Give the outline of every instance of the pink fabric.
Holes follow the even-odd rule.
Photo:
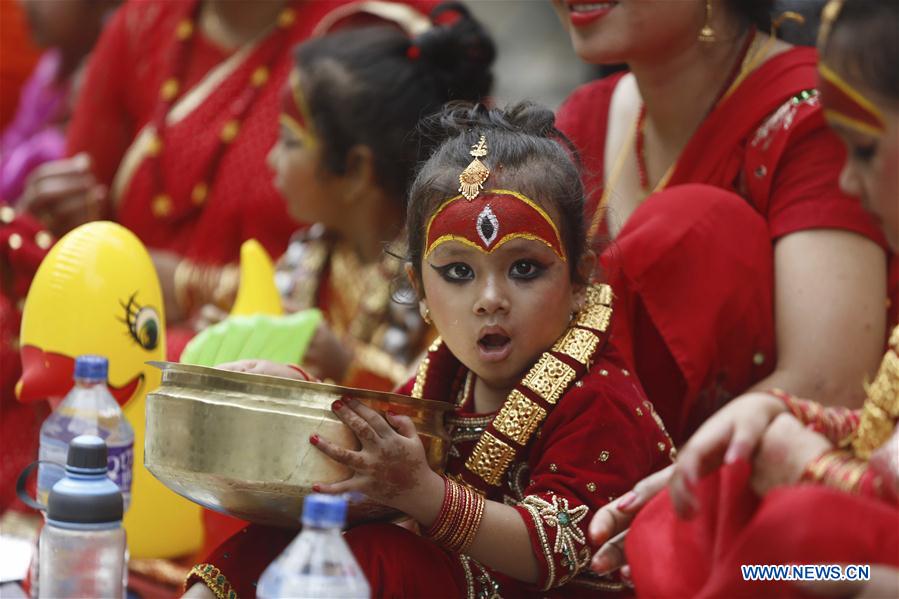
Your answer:
[[[0,198],[6,203],[15,203],[22,193],[27,178],[31,171],[45,162],[63,157],[65,153],[65,137],[64,126],[69,114],[68,98],[70,86],[68,81],[58,81],[61,58],[59,50],[51,49],[43,54],[35,70],[23,88],[14,120],[4,129],[0,143]]]

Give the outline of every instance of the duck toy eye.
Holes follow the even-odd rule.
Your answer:
[[[128,303],[120,302],[125,311],[125,316],[121,321],[127,325],[129,335],[139,345],[147,350],[153,350],[158,346],[160,334],[160,319],[156,309],[150,306],[140,306],[136,301],[136,293],[129,298]]]

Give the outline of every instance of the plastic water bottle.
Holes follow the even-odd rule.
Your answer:
[[[108,476],[119,486],[124,498],[126,511],[130,503],[130,494],[132,477],[134,432],[106,385],[108,369],[108,361],[105,357],[85,355],[77,358],[75,363],[74,386],[54,412],[43,423],[40,433],[39,459],[60,465],[41,463],[38,468],[37,492],[40,503],[47,503],[50,490],[56,482],[62,478],[68,444],[78,435],[95,435],[103,438],[108,449]]]
[[[120,488],[107,477],[107,447],[101,438],[91,435],[76,437],[69,446],[65,475],[50,491],[46,522],[39,539],[39,575],[38,598],[68,599],[73,598],[122,598],[124,594],[123,579],[125,568],[126,536],[122,527],[123,499]]]
[[[287,597],[304,598],[370,598],[369,584],[341,534],[346,519],[347,501],[344,497],[316,494],[312,494],[305,499],[302,519],[303,529],[297,537],[263,573],[257,587],[257,596],[261,599],[278,599]]]

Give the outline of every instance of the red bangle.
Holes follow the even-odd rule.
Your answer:
[[[312,381],[314,382],[318,380],[313,376],[297,365],[291,364],[287,364],[288,367],[302,375],[306,381]]]
[[[484,513],[485,501],[484,497],[469,487],[444,477],[445,487],[444,499],[437,517],[430,527],[423,534],[453,552],[462,553],[471,545],[475,537]]]

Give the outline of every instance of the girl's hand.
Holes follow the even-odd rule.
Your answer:
[[[443,495],[443,481],[428,465],[423,445],[410,418],[389,413],[384,417],[356,400],[344,399],[333,402],[332,410],[354,433],[362,445],[361,449],[354,451],[338,446],[317,435],[310,436],[310,442],[329,457],[351,469],[354,473],[350,478],[336,483],[315,485],[316,491],[326,493],[360,492],[375,501],[400,510],[415,517],[421,511],[418,504],[423,500],[431,500],[435,490],[441,502]]]
[[[215,368],[237,372],[275,376],[305,381],[315,381],[315,378],[298,367],[290,366],[266,360],[247,359],[215,365]]]
[[[606,574],[621,568],[627,568],[627,562],[624,550],[624,542],[629,525],[640,510],[666,486],[674,470],[673,464],[639,481],[631,491],[601,507],[596,513],[590,523],[588,531],[592,545],[601,547],[592,557],[591,569],[600,574]],[[621,575],[625,576],[630,573],[623,570]]]
[[[733,400],[717,412],[698,429],[679,452],[678,457],[669,485],[669,491],[677,514],[683,518],[693,517],[699,507],[692,490],[699,479],[723,464],[729,464],[742,459],[750,459],[770,423],[779,415],[786,412],[787,408],[780,399],[766,393],[752,392],[741,396]]]
[[[761,440],[753,465],[751,484],[756,493],[762,496],[775,487],[798,483],[806,466],[813,460],[834,447],[831,442],[823,436],[806,428],[799,420],[788,414],[782,414],[769,426]]]
[[[342,342],[326,323],[322,321],[316,330],[303,358],[303,366],[316,376],[322,380],[329,379],[338,383],[342,381],[348,370],[353,358],[353,350]]]

